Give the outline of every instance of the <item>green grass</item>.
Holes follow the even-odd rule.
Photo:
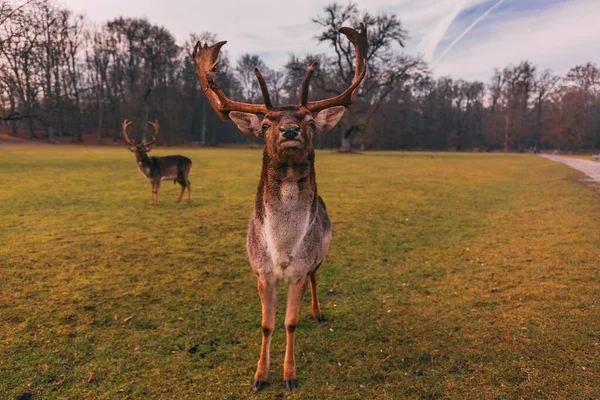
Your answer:
[[[0,146],[0,399],[12,399],[26,391],[36,399],[360,399],[579,399],[600,397],[600,191],[580,182],[581,174],[563,165],[530,155],[398,153],[337,154],[323,151],[316,154],[319,191],[326,201],[334,229],[331,251],[321,269],[319,293],[327,323],[319,325],[310,319],[309,294],[305,297],[297,338],[298,389],[290,394],[283,389],[282,374],[284,331],[277,328],[273,339],[270,384],[262,393],[253,394],[250,385],[258,357],[261,332],[256,280],[247,261],[244,247],[246,228],[260,171],[260,150],[188,149],[155,149],[156,154],[182,153],[193,159],[194,203],[175,204],[178,188],[164,181],[157,208],[150,207],[150,186],[136,169],[133,155],[123,148],[89,147]],[[280,288],[277,326],[283,323],[285,287]]]

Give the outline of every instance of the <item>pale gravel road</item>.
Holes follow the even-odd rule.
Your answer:
[[[575,158],[558,156],[545,154],[541,154],[540,156],[548,159],[554,161],[563,163],[571,167],[584,173],[589,177],[596,183],[600,183],[600,162],[591,161]]]

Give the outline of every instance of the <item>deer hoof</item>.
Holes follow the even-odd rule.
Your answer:
[[[297,380],[293,379],[291,380],[285,380],[285,385],[287,390],[292,390],[298,387],[298,383]]]
[[[260,381],[254,380],[252,386],[253,386],[253,390],[256,391],[262,390],[267,384],[267,382],[265,381]]]
[[[323,316],[319,316],[315,318],[316,322],[318,323],[322,323],[326,321],[325,317]]]

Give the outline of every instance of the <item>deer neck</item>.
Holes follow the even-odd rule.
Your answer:
[[[137,161],[138,165],[149,166],[151,163],[150,159],[147,154],[148,153],[144,153],[140,158],[138,161],[136,157],[136,163]]]
[[[136,163],[139,171],[147,178],[150,179],[152,171],[152,163],[150,159],[147,154],[144,154],[139,161],[136,158]]]
[[[285,159],[272,157],[264,150],[261,176],[255,201],[255,215],[262,223],[266,215],[270,213],[275,214],[308,213],[312,215],[317,211],[317,188],[314,164],[314,151],[310,152],[307,157],[298,159],[291,158]]]

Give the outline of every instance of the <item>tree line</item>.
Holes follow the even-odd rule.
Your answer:
[[[348,87],[354,74],[352,45],[340,39],[338,28],[364,22],[369,31],[368,74],[360,88],[359,97],[332,134],[316,138],[316,147],[385,149],[526,150],[548,148],[575,150],[600,148],[600,69],[593,63],[575,66],[563,77],[526,61],[494,70],[488,82],[435,78],[429,65],[420,58],[406,54],[403,49],[408,34],[397,16],[389,13],[372,14],[361,10],[354,4],[332,3],[313,19],[317,41],[330,44],[329,54],[291,54],[281,70],[269,69],[258,54],[244,54],[235,61],[223,53],[219,68],[219,85],[229,97],[249,102],[262,102],[253,68],[258,67],[264,75],[274,103],[281,104],[298,102],[300,85],[308,66],[315,60],[320,65],[311,82],[311,98],[318,99],[336,94]],[[162,144],[195,143],[205,145],[247,142],[231,123],[219,120],[202,94],[191,52],[196,41],[211,44],[222,38],[214,32],[191,33],[185,42],[179,43],[167,29],[140,18],[117,18],[95,27],[81,16],[48,0],[15,1],[0,0],[0,121],[14,136],[46,138],[51,142],[82,141],[84,136],[92,134],[98,143],[116,142],[121,136],[121,122],[126,118],[135,121],[137,138],[146,137],[148,120],[160,120]]]

